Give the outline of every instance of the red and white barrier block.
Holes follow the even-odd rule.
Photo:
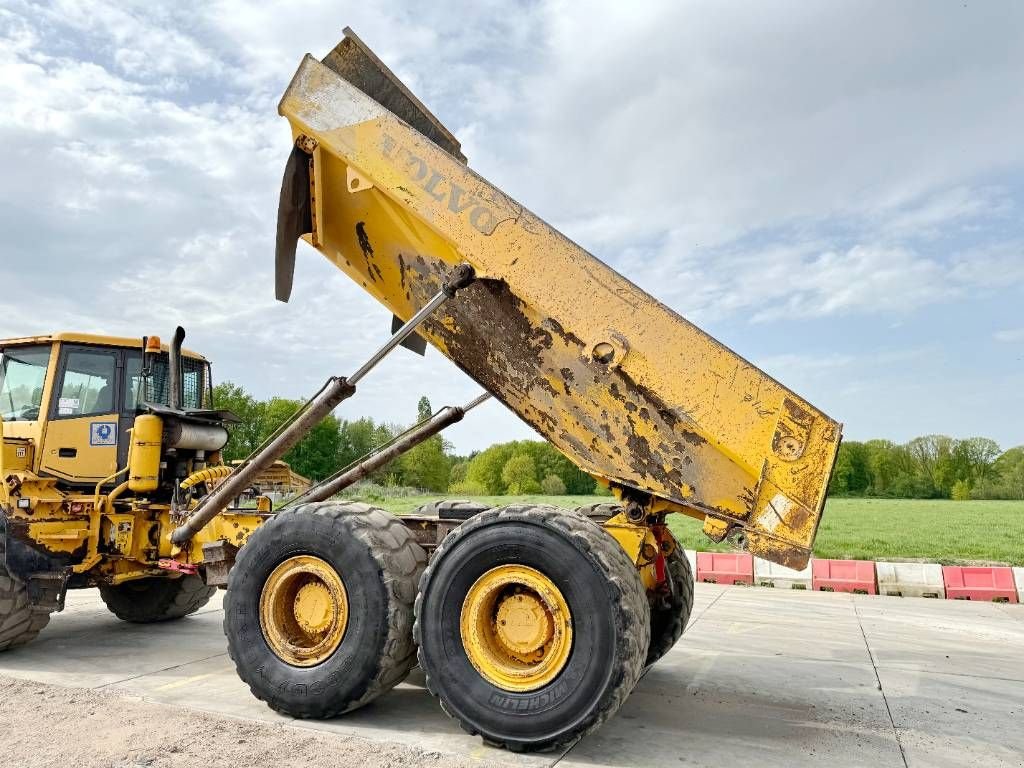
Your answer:
[[[1018,603],[1018,589],[1014,582],[1014,573],[1010,567],[976,567],[942,566],[947,599],[959,599]]]
[[[695,550],[686,549],[684,552],[690,567],[690,571],[694,578],[696,578],[697,570],[697,564],[696,560],[697,554]]]
[[[942,569],[939,564],[927,563],[900,563],[876,562],[875,567],[879,592],[884,595],[907,597],[918,597],[944,599],[946,595]]]
[[[731,585],[738,584],[753,585],[753,557],[746,553],[731,553],[697,552],[697,570],[696,581]]]
[[[812,586],[812,566],[810,562],[803,570],[795,570],[760,558],[754,557],[754,583],[759,586],[786,589],[797,589],[810,590]]]
[[[847,592],[861,594],[878,594],[875,572],[875,565],[874,561],[848,560],[825,560],[813,559],[812,564],[812,586],[815,591],[824,591]]]
[[[875,595],[1024,603],[1024,567],[976,567],[944,566],[934,563],[909,563],[848,560],[812,559],[803,570],[795,570],[743,553],[696,552],[686,549],[686,554],[697,581],[727,585],[741,584],[788,589],[805,589]]]

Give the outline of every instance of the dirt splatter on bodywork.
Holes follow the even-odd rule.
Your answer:
[[[773,561],[799,567],[809,556],[840,434],[840,425],[622,277],[466,167],[460,154],[452,154],[423,136],[438,130],[432,115],[404,114],[411,127],[382,106],[364,79],[365,92],[342,76],[349,70],[340,61],[353,46],[343,43],[322,62],[306,57],[279,105],[301,147],[315,146],[311,181],[317,202],[316,233],[306,239],[398,317],[407,319],[435,293],[454,264],[469,262],[480,279],[448,302],[419,333],[584,469],[627,496],[662,510],[675,510],[706,520],[705,530],[715,538],[729,538]]]

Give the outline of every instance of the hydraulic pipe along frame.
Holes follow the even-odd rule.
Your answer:
[[[361,460],[330,478],[312,487],[300,496],[289,502],[287,506],[303,503],[323,501],[366,477],[391,461],[452,425],[462,420],[468,412],[491,397],[490,393],[484,393],[462,407],[448,406],[409,430],[399,435]]]
[[[441,290],[396,332],[368,361],[349,377],[332,377],[317,394],[301,408],[251,456],[201,501],[185,522],[172,532],[171,541],[181,547],[244,491],[262,471],[278,460],[343,401],[354,394],[358,383],[389,353],[416,330],[429,316],[461,289],[472,283],[475,277],[474,270],[467,264],[461,264],[453,268]]]

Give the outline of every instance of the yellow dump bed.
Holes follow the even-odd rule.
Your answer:
[[[625,496],[705,519],[705,531],[775,562],[802,568],[810,554],[842,426],[614,271],[467,167],[457,141],[348,29],[346,39],[322,61],[306,56],[280,102],[280,113],[289,119],[297,146],[286,173],[279,227],[279,298],[288,298],[291,270],[288,238],[300,235],[398,317],[407,319],[435,293],[454,264],[469,262],[480,279],[449,302],[420,330],[425,338],[581,467]]]

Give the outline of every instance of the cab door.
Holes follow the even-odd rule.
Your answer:
[[[49,407],[49,422],[46,429],[40,465],[43,472],[73,483],[94,484],[116,472],[118,468],[118,446],[122,441],[119,419],[123,357],[120,350],[110,348],[63,344]]]

